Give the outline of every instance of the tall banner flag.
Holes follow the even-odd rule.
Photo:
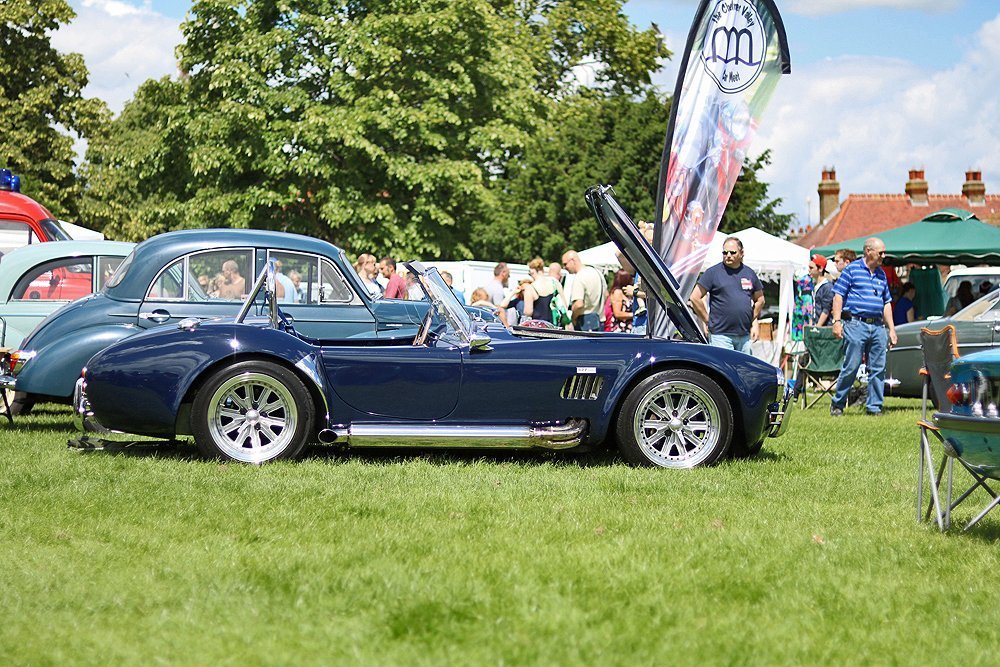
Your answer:
[[[717,230],[765,108],[782,74],[790,73],[789,52],[783,22],[772,0],[702,0],[689,34],[674,93],[659,177],[653,245],[680,284],[679,293],[686,298],[692,293],[712,239]],[[654,336],[669,336],[668,318],[655,301],[650,301],[650,330]]]

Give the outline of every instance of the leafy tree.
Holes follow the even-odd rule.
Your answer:
[[[778,237],[786,237],[789,229],[795,219],[794,214],[779,214],[776,209],[783,203],[781,198],[769,200],[768,195],[769,184],[759,179],[760,172],[771,163],[771,152],[769,148],[754,160],[746,159],[730,200],[720,224],[720,230],[725,233],[735,232],[753,226]]]
[[[84,98],[81,91],[87,84],[87,73],[81,54],[60,54],[50,44],[50,34],[62,24],[68,23],[76,15],[65,0],[4,0],[0,5],[0,107],[0,155],[4,155],[5,167],[22,176],[23,191],[44,204],[58,217],[76,217],[81,187],[74,173],[74,135],[85,138],[94,134],[110,117],[106,104],[95,98]]]
[[[351,250],[469,258],[477,248],[475,223],[490,224],[505,204],[497,184],[551,110],[552,99],[572,89],[570,70],[583,56],[620,59],[621,67],[600,69],[599,78],[608,91],[641,89],[655,61],[655,34],[635,31],[621,12],[621,0],[580,2],[488,0],[200,0],[194,4],[179,53],[186,76],[159,118],[153,99],[169,90],[170,81],[143,88],[101,142],[92,142],[87,173],[95,182],[87,207],[112,230],[134,239],[167,227],[216,225],[285,229],[327,238]]]
[[[650,92],[639,100],[628,94],[603,95],[599,92],[583,90],[558,102],[552,120],[536,134],[525,148],[524,154],[512,163],[502,217],[492,224],[480,224],[475,227],[481,256],[512,258],[526,261],[537,254],[556,259],[569,247],[580,249],[607,241],[585,203],[583,195],[588,186],[600,183],[614,185],[619,199],[636,219],[651,219],[655,211],[656,187],[659,162],[670,107]]]
[[[80,167],[88,185],[82,205],[89,224],[104,231],[111,238],[140,240],[154,234],[190,226],[193,220],[187,216],[192,178],[187,151],[192,142],[187,128],[190,118],[186,80],[175,81],[165,77],[159,80],[150,80],[141,85],[133,98],[114,122],[91,139],[88,150],[89,161]]]

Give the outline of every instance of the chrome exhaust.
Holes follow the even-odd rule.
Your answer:
[[[554,450],[568,449],[580,444],[587,427],[586,421],[581,419],[571,419],[562,424],[522,426],[427,425],[419,424],[353,424],[346,429],[333,431],[336,440],[355,447],[416,447],[467,448],[487,449],[491,448],[522,449],[540,448]]]

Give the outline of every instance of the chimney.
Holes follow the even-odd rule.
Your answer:
[[[911,169],[909,172],[909,179],[906,184],[905,189],[905,193],[910,199],[912,205],[919,206],[926,206],[929,204],[928,199],[928,185],[924,175],[924,170]]]
[[[819,214],[819,223],[821,224],[836,211],[839,206],[840,185],[836,178],[835,167],[825,167],[822,171],[821,181],[818,185],[819,205],[820,209]]]
[[[969,170],[965,172],[965,182],[962,188],[962,194],[968,199],[970,206],[985,206],[986,202],[985,197],[985,185],[982,179],[982,174],[981,170]]]

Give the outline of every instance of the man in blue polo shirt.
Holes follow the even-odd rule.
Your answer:
[[[845,358],[837,383],[837,389],[831,404],[831,416],[842,416],[848,393],[856,378],[863,354],[867,356],[868,392],[865,409],[868,415],[882,415],[887,346],[896,345],[897,339],[892,314],[891,297],[885,272],[881,267],[885,254],[885,245],[880,239],[873,237],[865,241],[862,257],[847,264],[833,288],[832,324],[834,336],[845,340]]]

